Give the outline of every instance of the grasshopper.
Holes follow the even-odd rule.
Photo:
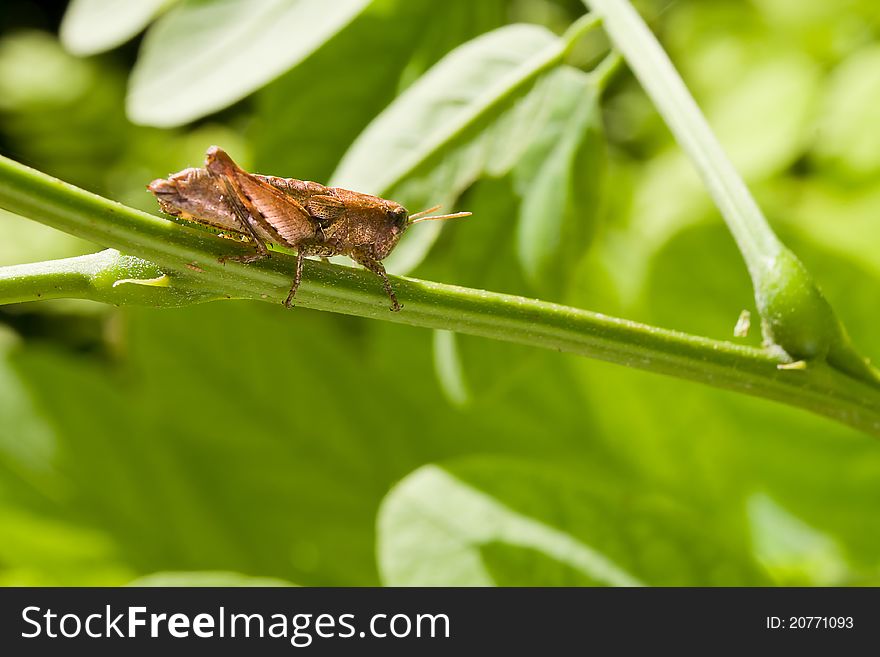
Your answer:
[[[327,187],[314,182],[248,173],[240,167],[220,147],[212,146],[206,152],[205,168],[187,168],[164,179],[153,180],[147,187],[156,197],[163,212],[183,219],[242,234],[254,244],[254,253],[227,259],[248,263],[270,256],[268,243],[294,249],[297,255],[295,276],[283,305],[290,307],[301,282],[304,257],[346,255],[380,278],[395,312],[401,308],[382,262],[392,251],[408,227],[421,221],[446,219],[469,216],[470,212],[428,216],[440,206],[410,215],[402,205],[390,200],[337,187]]]

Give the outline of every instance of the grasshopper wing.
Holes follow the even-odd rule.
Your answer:
[[[314,220],[299,202],[266,181],[239,168],[226,153],[217,147],[212,147],[208,152],[206,159],[206,169],[226,187],[228,194],[234,196],[247,210],[250,219],[255,223],[254,228],[268,240],[283,245],[295,248],[301,241],[314,238],[318,227]]]
[[[223,186],[204,168],[189,168],[171,175],[166,179],[155,179],[147,187],[156,197],[163,212],[191,221],[223,229],[241,232],[246,229],[240,223],[236,214],[224,196]]]

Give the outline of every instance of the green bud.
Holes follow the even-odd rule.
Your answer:
[[[767,262],[756,287],[756,304],[761,315],[765,341],[781,348],[796,360],[824,359],[833,344],[840,338],[840,327],[831,307],[816,285],[804,266],[796,256],[787,249],[782,249],[775,257]]]

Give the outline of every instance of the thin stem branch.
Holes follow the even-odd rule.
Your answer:
[[[880,390],[849,378],[819,361],[803,370],[779,370],[784,360],[763,350],[662,329],[542,301],[412,279],[392,279],[404,310],[393,314],[379,282],[370,274],[358,269],[307,261],[296,303],[300,306],[425,327],[438,328],[563,351],[701,382],[799,406],[880,436]],[[122,297],[106,298],[115,288],[128,287],[136,302],[170,305],[161,295],[191,287],[197,290],[190,303],[220,296],[281,302],[286,296],[294,266],[294,258],[276,251],[268,260],[247,265],[231,262],[220,264],[217,257],[244,252],[246,245],[140,212],[69,185],[0,156],[0,207],[100,244],[108,245],[138,257],[125,261],[107,252],[83,258],[0,270],[0,304],[44,298],[49,294],[123,302]],[[119,280],[153,281],[155,274],[169,276],[168,285],[118,285]],[[146,299],[142,288],[148,288],[153,299]],[[85,270],[89,272],[86,283],[81,279]],[[67,266],[73,274],[61,275]]]
[[[746,186],[721,146],[696,103],[684,84],[666,53],[630,3],[625,0],[584,0],[585,4],[602,17],[604,27],[617,50],[622,53],[628,64],[683,149],[692,160],[726,221],[753,276],[765,266],[763,260],[775,257],[781,245]]]
[[[806,268],[795,255],[778,240],[743,180],[730,161],[664,50],[628,0],[582,0],[588,8],[602,17],[604,29],[641,84],[684,151],[692,161],[726,222],[744,259],[753,284],[756,304],[762,319],[762,330],[766,342],[777,346],[794,358],[812,362],[824,361],[849,376],[880,387],[880,373],[853,346],[843,326]]]

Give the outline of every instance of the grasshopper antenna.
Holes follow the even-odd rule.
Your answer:
[[[456,213],[432,216],[426,216],[441,208],[441,205],[437,205],[428,209],[421,211],[409,216],[407,224],[409,225],[423,221],[436,220],[441,220],[471,216],[472,212],[460,212]]]

